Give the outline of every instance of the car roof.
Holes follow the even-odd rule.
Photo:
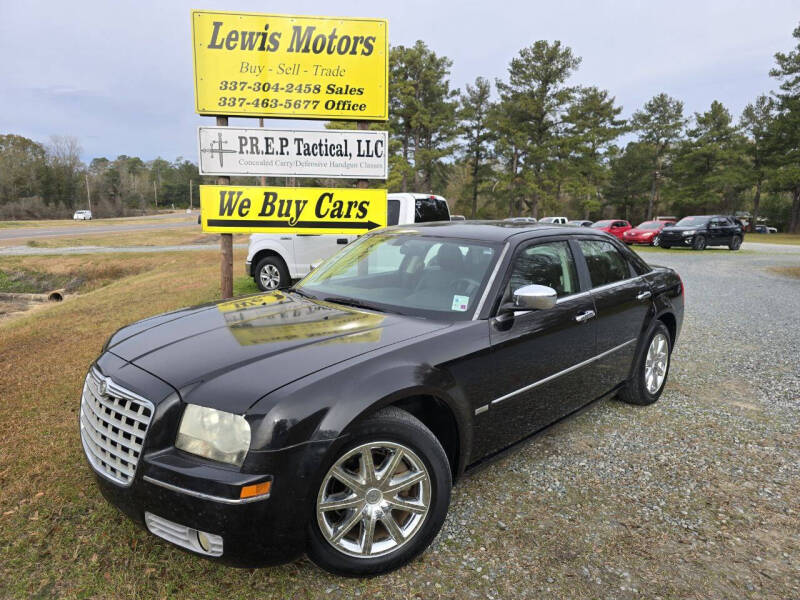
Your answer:
[[[383,228],[378,231],[409,231],[445,237],[501,242],[518,235],[529,234],[525,237],[536,237],[550,235],[572,234],[579,235],[592,235],[608,239],[605,233],[584,228],[570,225],[524,223],[508,221],[442,221],[407,225],[399,225]]]

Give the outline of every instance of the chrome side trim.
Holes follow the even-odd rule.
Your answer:
[[[264,500],[270,497],[269,493],[255,497],[240,499],[234,499],[216,496],[184,488],[155,479],[149,476],[145,475],[143,480],[155,485],[160,486],[171,491],[184,494],[205,500],[227,504],[238,505]]]
[[[473,314],[472,320],[478,320],[478,316],[482,309],[489,292],[493,284],[504,258],[509,247],[509,243],[506,242],[493,271],[484,289],[484,292]]]
[[[483,413],[488,411],[489,407],[489,405],[487,404],[475,409],[474,413],[476,416]]]
[[[512,397],[530,390],[534,388],[549,382],[561,376],[576,370],[617,351],[631,344],[636,342],[638,338],[634,338],[595,356],[554,374],[491,401],[490,405],[494,405]]]
[[[621,280],[593,288],[589,290],[561,297],[557,299],[557,304],[579,298],[583,296],[590,295],[595,292],[601,292],[625,284],[631,283],[645,277],[645,275],[638,275],[638,276]]]

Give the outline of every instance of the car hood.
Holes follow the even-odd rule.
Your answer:
[[[185,401],[239,413],[244,412],[260,398],[274,390],[311,373],[362,354],[448,326],[448,324],[424,319],[357,309],[279,292],[274,292],[179,311],[144,320],[120,330],[109,340],[107,351],[149,372],[177,389]]]
[[[696,226],[683,226],[679,227],[675,226],[670,227],[666,227],[662,229],[662,233],[674,232],[675,233],[681,233],[684,231],[696,230],[701,229],[705,229],[705,225],[700,225]]]
[[[624,233],[630,235],[641,235],[649,233],[653,233],[654,234],[659,232],[661,230],[645,229],[631,228]]]

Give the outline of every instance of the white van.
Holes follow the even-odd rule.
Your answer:
[[[312,266],[331,256],[358,236],[329,234],[325,235],[283,234],[252,234],[250,238],[248,254],[245,264],[247,274],[253,277],[256,284],[261,290],[266,291],[288,287],[294,281],[307,275]],[[446,200],[442,196],[414,193],[388,193],[387,214],[387,224],[392,225],[439,221],[450,221],[450,214]]]

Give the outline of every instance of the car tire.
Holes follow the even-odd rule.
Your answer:
[[[654,237],[651,243],[653,247],[659,247],[660,245],[660,238],[658,235]]]
[[[663,243],[659,246],[663,249],[667,249],[667,250],[671,248],[672,246],[669,244],[663,244]]]
[[[668,378],[671,354],[671,338],[668,330],[662,321],[656,320],[650,328],[643,344],[638,350],[634,360],[634,367],[631,379],[627,382],[618,395],[619,399],[629,404],[640,405],[649,405],[657,401],[661,394]]]
[[[258,261],[254,274],[254,280],[258,288],[262,291],[272,291],[289,287],[292,283],[285,262],[279,257],[274,255],[265,257]]]
[[[733,236],[732,240],[731,241],[728,246],[729,250],[734,251],[736,251],[740,249],[742,242],[742,238],[739,236]]]
[[[308,530],[308,556],[320,567],[334,574],[357,577],[382,574],[403,566],[424,551],[437,535],[445,519],[449,507],[452,481],[448,458],[437,438],[424,424],[407,412],[394,407],[387,407],[350,429],[347,443],[334,451],[324,463],[311,503]],[[420,477],[419,481],[390,494],[390,490],[403,483],[391,474],[408,473],[407,477]],[[333,502],[348,502],[352,505],[340,510],[324,508]],[[368,546],[366,533],[371,529],[373,534]],[[343,482],[341,473],[353,482],[349,485]],[[409,506],[413,511],[403,511],[396,506]],[[385,472],[394,464],[392,473]]]
[[[703,235],[699,235],[694,238],[692,245],[692,249],[698,251],[706,250],[707,243],[706,239]]]

